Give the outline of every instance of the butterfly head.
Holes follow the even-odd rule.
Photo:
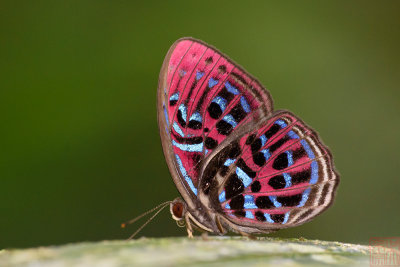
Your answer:
[[[173,219],[177,221],[177,223],[182,222],[184,222],[186,211],[187,213],[187,206],[185,202],[180,198],[176,198],[175,200],[170,203],[170,211]]]

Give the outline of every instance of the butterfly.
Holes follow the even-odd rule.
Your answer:
[[[174,182],[182,197],[169,202],[172,217],[182,226],[186,225],[188,236],[192,238],[194,229],[222,235],[230,231],[248,236],[253,234],[268,233],[281,229],[300,225],[310,220],[325,210],[332,204],[339,181],[339,177],[334,167],[331,153],[313,130],[291,112],[283,110],[274,111],[271,95],[260,82],[227,56],[205,42],[191,38],[183,38],[176,41],[169,50],[165,58],[160,72],[157,96],[158,120],[162,145],[166,160]]]

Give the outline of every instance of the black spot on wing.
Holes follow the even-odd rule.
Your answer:
[[[244,186],[242,182],[234,172],[233,174],[231,174],[225,186],[226,198],[229,199],[243,192],[244,190]]]
[[[241,154],[241,150],[240,146],[238,142],[233,142],[235,143],[230,144],[229,155],[228,153],[229,158],[233,158],[232,159],[236,158]]]
[[[205,147],[208,149],[213,149],[217,147],[218,143],[216,140],[210,137],[207,137],[205,140]]]
[[[305,156],[306,156],[306,152],[304,148],[303,147],[299,147],[301,148],[295,150],[294,152],[293,150],[293,160],[295,161]]]
[[[181,144],[199,144],[203,142],[203,138],[201,136],[189,137],[182,137],[178,135],[174,134],[174,136],[177,142]]]
[[[226,72],[226,70],[227,70],[225,65],[220,65],[218,68],[218,72],[222,74]]]
[[[252,183],[251,186],[251,191],[255,193],[260,191],[261,189],[261,185],[259,181],[256,181]]]
[[[245,144],[248,145],[252,144],[254,141],[256,137],[256,136],[257,135],[253,134],[249,136],[248,137],[246,140]]]
[[[257,220],[262,222],[266,221],[266,217],[265,219],[264,213],[260,212],[262,211],[257,211],[256,213],[255,211],[255,216]]]
[[[258,138],[253,142],[252,142],[251,146],[251,150],[253,154],[261,149],[262,145],[262,142],[260,138]]]
[[[213,58],[211,56],[207,58],[206,59],[205,61],[207,65],[212,63],[213,62]]]
[[[197,129],[201,129],[202,127],[202,123],[198,121],[194,120],[190,120],[188,124],[188,126],[189,128],[197,130]]]
[[[255,203],[258,208],[263,209],[269,209],[275,207],[273,203],[268,196],[259,196],[261,197],[257,197]]]
[[[271,153],[271,154],[279,148],[288,141],[291,139],[287,136],[284,136],[272,145],[271,145],[269,149]]]
[[[238,210],[242,210],[244,205],[244,196],[241,194],[232,198],[229,204],[231,209]]]
[[[272,167],[277,170],[281,170],[287,168],[289,163],[288,161],[288,157],[286,153],[280,153],[275,159],[273,163]]]
[[[237,210],[232,213],[237,217],[245,217],[245,213],[246,215],[245,211],[241,210]]]
[[[256,152],[258,153],[253,154],[253,162],[256,164],[261,167],[265,164],[266,160],[264,154],[260,152]]]
[[[229,113],[232,115],[236,122],[237,123],[238,123],[243,120],[246,116],[247,114],[244,110],[241,104],[242,103],[238,103]]]
[[[277,197],[277,201],[281,203],[284,206],[288,207],[297,206],[300,202],[302,198],[302,194],[295,194],[297,195],[287,196],[281,196]]]
[[[198,153],[192,153],[192,160],[194,164],[200,162],[200,161],[202,158],[202,154]]]
[[[217,103],[213,102],[211,102],[207,109],[208,112],[211,118],[216,119],[217,119],[222,115],[222,111],[220,107]]]
[[[179,124],[183,127],[187,126],[186,125],[186,123],[182,116],[182,114],[181,110],[178,110],[177,119]]]
[[[286,182],[283,176],[281,175],[277,175],[273,177],[268,181],[268,184],[274,189],[281,189],[285,187],[286,186]]]
[[[255,172],[249,167],[247,165],[243,159],[241,158],[240,158],[237,163],[236,166],[243,170],[250,178],[255,178],[256,176],[256,172]]]
[[[292,184],[297,184],[301,183],[306,182],[310,179],[311,175],[311,169],[309,169],[291,174],[292,180]]]
[[[212,184],[213,180],[216,175],[218,171],[218,168],[215,168],[214,166],[205,170],[204,175],[203,173],[203,178],[201,182],[201,187],[204,193],[207,194],[209,193],[211,184]]]
[[[216,125],[218,133],[226,136],[230,134],[232,132],[233,128],[233,126],[227,122],[223,120],[220,120]]]
[[[281,128],[279,125],[275,124],[273,124],[265,133],[266,138],[269,139],[278,132]]]
[[[170,106],[175,106],[178,101],[176,100],[170,100],[169,103]]]
[[[271,214],[270,216],[272,220],[276,223],[282,223],[284,220],[284,214]]]
[[[221,97],[227,101],[227,106],[231,101],[235,96],[233,95],[235,94],[233,94],[227,90],[228,89],[224,86],[218,94],[218,96],[220,96]]]

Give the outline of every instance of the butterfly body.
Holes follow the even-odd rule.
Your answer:
[[[176,221],[185,221],[189,236],[193,230],[192,226],[201,230],[219,234],[223,234],[232,231],[243,234],[266,233],[280,229],[299,225],[313,218],[327,208],[333,201],[339,178],[334,168],[331,155],[327,147],[323,145],[316,133],[297,117],[288,111],[273,111],[273,103],[269,92],[252,76],[226,56],[214,48],[203,42],[192,38],[182,38],[173,44],[164,61],[160,74],[158,90],[158,118],[164,153],[174,181],[183,199],[178,199],[171,203],[171,213]]]

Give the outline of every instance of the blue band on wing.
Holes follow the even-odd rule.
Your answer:
[[[289,216],[289,213],[291,212],[287,212],[286,214],[285,212],[284,221],[283,220],[282,224],[286,224],[288,220]]]
[[[169,100],[171,101],[175,101],[174,100],[176,101],[179,100],[179,92],[175,92],[177,93],[172,94]]]
[[[318,180],[318,163],[315,161],[314,160],[311,164],[311,175],[310,184],[315,184]]]
[[[199,80],[203,77],[204,73],[205,72],[197,71],[196,76],[196,80]]]
[[[267,136],[266,138],[265,134],[261,135],[260,137],[261,143],[262,141],[261,147],[263,147],[267,141]]]
[[[208,87],[211,88],[215,86],[217,83],[218,85],[219,80],[218,80],[211,78],[210,78],[208,83]]]
[[[255,205],[254,199],[254,196],[250,195],[245,195],[244,198],[244,208],[247,209],[255,209],[259,208]]]
[[[182,144],[178,143],[174,140],[172,140],[173,145],[178,148],[182,150],[182,151],[193,152],[202,152],[203,150],[203,143],[195,144]]]
[[[275,223],[272,219],[270,215],[271,214],[265,213],[264,214],[265,217],[269,223]]]
[[[269,150],[268,149],[264,149],[259,152],[263,153],[264,156],[266,161],[268,161],[268,160],[270,157],[271,156]]]
[[[237,125],[236,121],[231,114],[227,114],[229,115],[224,116],[223,120],[231,125],[233,126],[231,127],[235,128]]]
[[[307,141],[303,139],[299,142],[301,143],[303,147],[306,151],[307,154],[310,159],[314,159],[315,157],[315,156]]]
[[[273,202],[274,206],[278,208],[282,206],[282,205],[281,203],[277,201],[277,197],[275,196],[269,196],[269,199]]]
[[[275,124],[277,124],[281,126],[281,128],[285,128],[287,125],[283,120],[279,119],[275,121]]]
[[[316,161],[312,161],[314,162],[311,162],[311,175],[310,184],[315,184],[318,180],[318,164]],[[306,140],[303,139],[300,141],[307,154],[310,159],[315,159],[315,155],[311,148]]]
[[[236,169],[236,173],[239,178],[243,183],[245,187],[249,186],[251,184],[252,180],[241,168],[237,167]]]
[[[241,96],[241,99],[240,99],[242,107],[246,113],[248,113],[252,110],[251,109],[245,97],[243,96]]]
[[[164,114],[167,125],[169,128],[169,120],[168,113],[166,109],[165,105],[163,105]]]
[[[227,100],[220,96],[218,96],[216,97],[211,101],[219,105],[221,109],[222,112],[224,112],[226,108]]]
[[[283,177],[284,177],[286,183],[285,188],[291,187],[292,185],[291,176],[287,173],[283,173]]]
[[[309,194],[311,190],[311,188],[307,188],[309,189],[306,189],[302,195],[302,198],[300,202],[297,206],[298,207],[303,207],[307,201],[309,196]]]
[[[228,158],[224,163],[224,166],[229,166],[235,162],[236,160],[237,159],[232,159]]]
[[[189,121],[193,120],[195,121],[202,122],[202,118],[199,112],[195,111],[197,112],[193,113],[189,120]]]
[[[288,166],[286,167],[288,167],[292,166],[294,162],[293,159],[293,155],[292,151],[285,151],[285,152],[287,156],[288,162]]]
[[[221,203],[225,201],[226,201],[226,195],[225,190],[221,192],[219,196],[219,202],[221,202]]]
[[[245,213],[245,217],[249,219],[254,219],[254,216],[252,212],[250,211],[246,211]]]
[[[179,156],[177,155],[175,155],[177,163],[183,177],[184,177],[190,188],[196,196],[197,194],[197,190],[194,185],[192,180],[187,174],[186,169],[185,169]]]
[[[183,104],[181,104],[178,109],[181,111],[183,120],[186,122],[187,118],[187,109],[185,105]]]
[[[173,128],[175,131],[176,132],[182,137],[184,137],[184,134],[182,130],[176,122],[173,122]]]
[[[299,139],[299,136],[296,134],[291,130],[288,132],[288,136],[293,139]]]
[[[235,87],[232,85],[227,81],[225,84],[226,89],[227,87],[228,92],[233,93],[231,94],[237,95],[239,94],[239,90]]]

